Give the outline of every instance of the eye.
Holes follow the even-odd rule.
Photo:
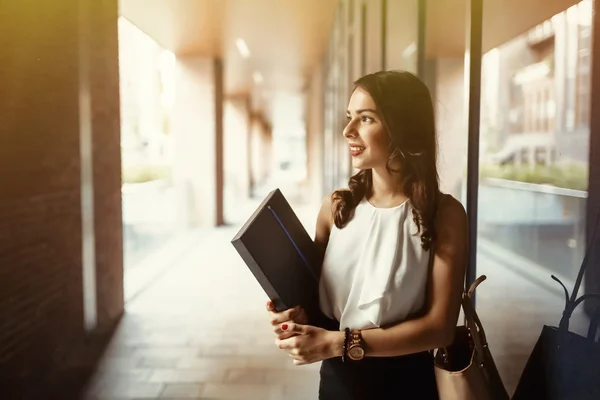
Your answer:
[[[346,120],[349,121],[351,120],[351,116],[350,115],[346,115]]]
[[[362,119],[363,122],[368,123],[374,122],[374,119],[371,117],[367,116],[363,116]]]

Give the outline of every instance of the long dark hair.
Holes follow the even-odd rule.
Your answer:
[[[413,219],[421,236],[422,247],[427,251],[435,239],[434,221],[439,195],[439,182],[437,170],[437,145],[433,107],[430,94],[426,85],[414,75],[405,71],[383,71],[363,76],[354,83],[354,90],[359,87],[369,93],[375,104],[382,124],[391,141],[390,155],[386,167],[389,172],[400,172],[400,188],[409,199],[413,207]],[[341,229],[349,222],[355,208],[364,197],[370,195],[372,188],[372,171],[366,168],[351,177],[347,189],[337,190],[332,195],[334,222],[337,227]],[[400,165],[399,170],[392,169],[392,165]]]

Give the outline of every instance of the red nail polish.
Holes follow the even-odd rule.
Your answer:
[[[284,324],[281,326],[282,330],[285,330],[283,331],[287,330],[288,326],[287,324]]]

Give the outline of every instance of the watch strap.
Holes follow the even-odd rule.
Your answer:
[[[343,345],[342,362],[345,362],[346,360],[348,348],[348,343],[350,335],[350,333],[351,333],[349,328],[345,328],[344,333],[345,331]]]

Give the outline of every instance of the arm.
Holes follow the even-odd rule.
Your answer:
[[[329,239],[330,232],[333,225],[333,216],[331,194],[323,199],[320,210],[317,217],[315,236],[314,242],[317,248],[319,258],[319,267],[323,260]]]
[[[388,328],[363,330],[362,334],[365,345],[365,356],[382,357],[397,356],[425,351],[449,345],[453,340],[454,332],[459,314],[464,282],[465,267],[467,259],[468,237],[466,214],[461,204],[453,198],[447,198],[440,208],[436,222],[437,241],[435,246],[432,270],[428,282],[427,309],[424,315],[418,318],[399,323]],[[331,345],[337,356],[342,356],[343,332],[329,338],[333,341]]]

